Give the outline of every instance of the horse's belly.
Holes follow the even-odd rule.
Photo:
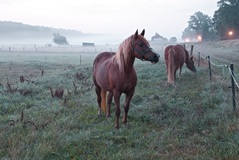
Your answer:
[[[124,83],[122,87],[121,86],[121,91],[125,93],[129,92],[133,90],[134,90],[135,86],[136,86],[136,82],[131,83],[133,82],[127,82],[129,83]]]
[[[98,85],[102,88],[107,91],[111,91],[111,89],[109,88],[111,88],[109,84],[110,84],[108,77],[108,75],[106,73],[102,72],[97,72],[95,78]]]

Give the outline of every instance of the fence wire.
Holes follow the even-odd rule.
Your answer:
[[[237,80],[236,82],[236,78],[233,73],[233,72],[229,66],[227,66],[229,70],[230,74],[232,77],[238,89],[239,89],[239,86]]]
[[[228,68],[229,72],[230,75],[233,80],[235,85],[237,88],[238,89],[239,89],[239,85],[236,79],[239,79],[236,75],[235,77],[234,71],[232,71],[231,67],[225,64],[216,64],[211,61],[208,55],[207,57],[202,57],[200,54],[200,52],[198,52],[199,58],[200,59],[204,61],[204,60],[208,59],[208,61],[209,61],[211,65],[218,67],[222,67],[223,69],[223,76],[224,74],[224,69],[225,67]],[[237,103],[236,98],[234,94],[233,97],[232,96],[234,102],[237,107],[238,105],[238,101]]]
[[[229,66],[225,64],[217,64],[213,63],[208,57],[210,56],[204,57],[202,57],[199,53],[200,58],[204,60],[204,59],[208,59],[208,60],[213,66],[220,67],[227,67],[229,70],[229,72],[234,81],[237,88],[239,89],[239,85],[237,81],[236,82],[236,78],[239,79],[239,78],[236,77],[233,73],[233,72]]]

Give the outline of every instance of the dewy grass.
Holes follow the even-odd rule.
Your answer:
[[[128,117],[129,122],[126,127],[120,121],[120,130],[114,129],[114,103],[112,104],[111,117],[97,116],[98,109],[95,92],[92,86],[92,64],[94,57],[91,53],[82,55],[82,64],[75,62],[80,59],[77,54],[61,54],[58,60],[58,54],[33,56],[31,62],[31,54],[27,54],[25,58],[22,54],[19,60],[8,62],[5,54],[4,63],[0,63],[1,72],[0,81],[0,157],[4,159],[237,159],[239,152],[239,140],[238,111],[233,112],[231,102],[231,91],[225,84],[225,76],[219,74],[213,81],[209,80],[208,69],[199,67],[197,73],[193,73],[183,68],[182,78],[177,78],[175,86],[171,86],[166,83],[167,79],[165,65],[161,62],[154,65],[136,60],[135,66],[138,77],[138,83],[130,105]],[[62,98],[52,97],[49,87],[55,90],[61,87],[65,89]],[[28,80],[21,83],[19,78],[22,74]],[[7,81],[16,90],[12,91],[7,88]],[[121,106],[125,103],[122,95]],[[44,73],[41,77],[41,69],[44,69]],[[123,114],[123,107],[121,107],[121,118]],[[26,91],[31,91],[28,95]]]

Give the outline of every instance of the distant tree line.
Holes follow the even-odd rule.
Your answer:
[[[30,38],[34,37],[41,38],[51,38],[52,36],[53,35],[53,39],[55,38],[53,34],[54,34],[59,33],[60,33],[66,36],[86,36],[90,34],[86,34],[80,31],[75,30],[59,29],[50,27],[38,26],[34,26],[18,22],[4,21],[0,21],[0,39],[4,37],[5,38],[10,38],[8,39],[15,38]],[[57,38],[56,36],[56,42],[61,35],[59,37],[59,34]]]
[[[217,2],[219,9],[214,12],[214,14],[213,18],[211,18],[207,15],[199,11],[195,13],[190,18],[188,22],[188,27],[185,28],[182,34],[182,39],[186,41],[188,39],[193,40],[205,41],[216,40],[221,39],[222,40],[239,38],[239,0],[221,0]]]
[[[169,42],[173,43],[177,42],[177,38],[175,37],[171,37],[169,40],[166,38],[157,33],[155,33],[155,35],[151,37],[151,41],[167,42]]]

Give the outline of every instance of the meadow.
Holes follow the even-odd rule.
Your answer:
[[[230,84],[230,76],[229,72],[223,72],[221,68],[213,68],[213,77],[210,82],[207,66],[198,67],[195,75],[184,66],[181,78],[177,78],[176,86],[167,85],[167,77],[161,47],[154,47],[161,55],[160,62],[156,64],[136,60],[135,65],[138,77],[138,81],[135,93],[130,106],[128,117],[128,125],[124,126],[120,121],[120,129],[114,129],[115,116],[113,103],[111,117],[97,116],[98,109],[92,79],[92,66],[94,58],[98,54],[96,50],[78,53],[74,52],[30,52],[16,51],[12,52],[0,51],[0,159],[105,159],[235,159],[239,159],[239,117],[238,108],[234,111],[232,107]],[[205,50],[205,45],[196,45],[195,52],[210,53],[213,60],[229,63],[232,58],[236,63],[237,58],[230,57],[239,53],[233,50],[232,55],[214,54],[215,50]],[[237,64],[235,68],[235,75],[238,76],[239,70]],[[122,96],[121,105],[123,105],[124,96]],[[209,46],[216,49],[215,44]],[[121,109],[121,118],[124,113]],[[189,50],[190,43],[186,46]],[[225,61],[225,57],[231,58]],[[237,94],[237,104],[239,99]]]

